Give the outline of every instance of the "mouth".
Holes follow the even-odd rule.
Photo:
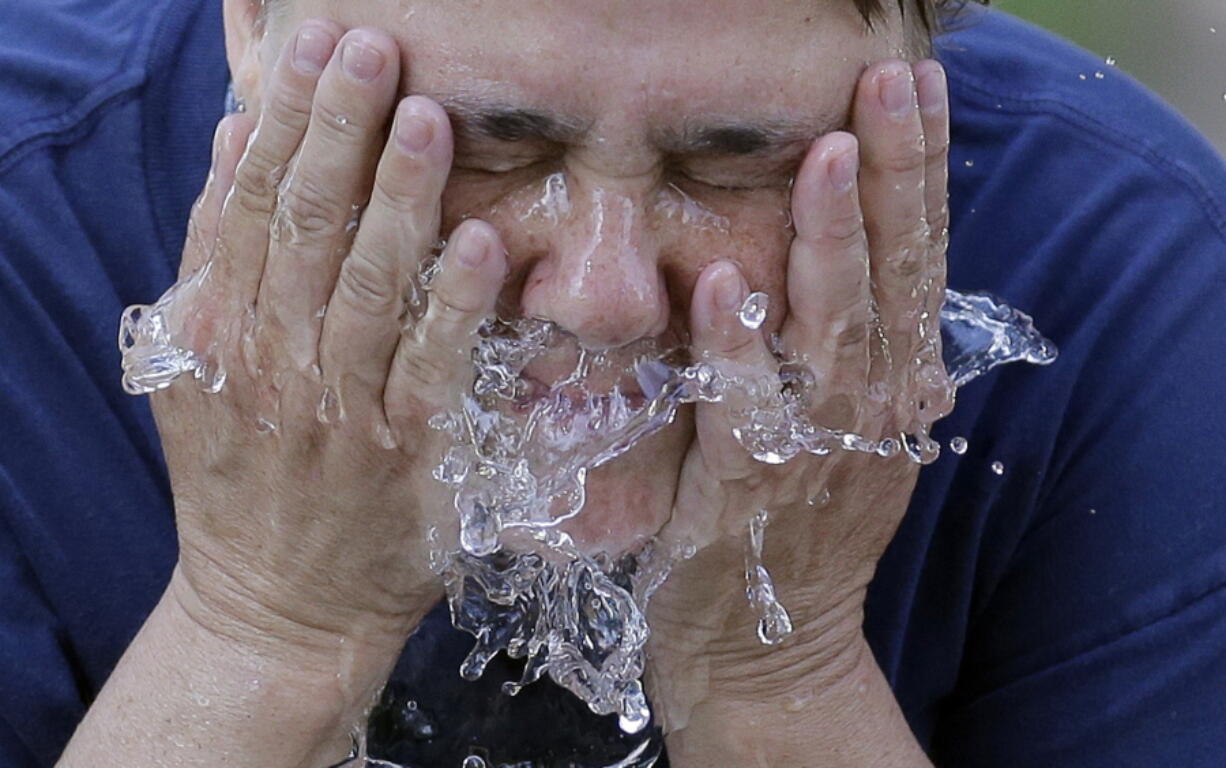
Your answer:
[[[587,415],[591,421],[602,421],[609,418],[616,419],[620,412],[641,410],[650,400],[633,378],[598,388],[585,381],[572,381],[566,377],[549,386],[534,376],[525,373],[521,378],[524,385],[521,396],[513,402],[514,412],[526,415],[534,412],[547,415],[553,420],[570,420],[581,415]]]

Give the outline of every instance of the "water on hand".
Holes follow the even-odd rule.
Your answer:
[[[477,639],[460,672],[466,679],[479,677],[494,654],[527,660],[522,680],[505,688],[510,695],[546,675],[583,700],[594,713],[616,714],[625,733],[640,732],[651,717],[642,684],[648,628],[644,614],[651,595],[684,552],[667,551],[652,541],[635,553],[613,556],[583,552],[558,526],[585,509],[587,475],[671,423],[682,404],[720,401],[732,394],[745,404],[734,436],[759,461],[779,465],[804,452],[819,456],[843,449],[892,457],[904,449],[912,460],[929,462],[937,454],[922,436],[862,436],[814,425],[801,406],[812,376],[799,367],[783,363],[778,376],[737,375],[705,363],[685,364],[669,351],[648,348],[625,370],[643,396],[632,398],[617,387],[597,393],[587,385],[591,374],[605,363],[601,354],[582,350],[573,371],[543,392],[533,392],[523,377],[525,366],[556,344],[561,330],[546,321],[489,322],[474,353],[474,384],[452,411],[432,419],[431,425],[452,441],[434,476],[453,489],[459,524],[459,547],[452,552],[438,545],[432,559],[446,584],[453,623]],[[220,392],[227,379],[213,348],[194,348],[189,321],[210,272],[207,266],[173,287],[154,305],[128,308],[120,327],[124,387],[134,395],[164,389],[182,375],[192,375],[206,392]],[[962,386],[999,365],[1018,360],[1044,365],[1056,359],[1055,347],[1035,330],[1030,317],[988,296],[949,291],[941,317],[945,366],[955,386]],[[760,555],[767,517],[759,513],[748,530],[747,595],[760,616],[758,631],[762,642],[774,645],[786,637],[791,625]],[[737,313],[745,327],[761,327],[768,297],[755,294]],[[341,405],[325,390],[318,407],[320,421],[341,419]],[[417,316],[424,309],[430,276],[427,268],[414,292]],[[620,766],[647,768],[656,758],[642,755]]]

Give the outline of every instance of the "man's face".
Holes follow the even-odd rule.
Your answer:
[[[414,2],[410,0],[293,0],[269,19],[259,53],[265,75],[295,24],[310,17],[331,17],[347,27],[376,26],[399,40],[405,56],[403,92],[431,96],[451,113],[456,136],[455,165],[443,200],[443,235],[467,216],[487,220],[499,231],[508,250],[511,273],[502,299],[504,310],[553,320],[590,348],[614,348],[652,337],[671,347],[687,339],[687,313],[695,280],[705,266],[723,258],[738,263],[751,287],[772,296],[768,333],[786,314],[784,283],[788,248],[792,235],[788,211],[791,180],[812,140],[845,125],[855,84],[866,64],[891,56],[910,58],[897,8],[870,33],[850,0],[552,0]],[[653,532],[668,514],[679,465],[693,434],[685,418],[592,475],[581,534],[592,545],[619,549],[638,532]],[[527,372],[547,382],[571,364],[559,358],[555,368]]]

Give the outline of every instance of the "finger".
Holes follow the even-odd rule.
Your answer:
[[[262,317],[262,347],[283,352],[296,370],[307,370],[316,365],[322,320],[322,310],[331,294],[350,241],[355,213],[368,195],[376,159],[399,80],[399,49],[391,36],[377,30],[361,29],[348,32],[338,45],[319,82],[306,135],[280,189],[276,213],[272,220],[269,256],[260,285],[258,301]]]
[[[924,293],[924,310],[919,317],[918,330],[920,348],[918,356],[924,361],[915,373],[917,416],[923,423],[930,423],[952,412],[954,401],[954,390],[942,363],[940,327],[940,314],[945,298],[946,264],[945,257],[949,239],[949,213],[948,194],[950,131],[949,95],[946,74],[941,64],[934,60],[924,60],[915,65],[919,108],[924,129],[926,154],[925,175],[926,209],[932,247],[928,270],[929,281],[920,288]]]
[[[896,375],[904,372],[914,343],[914,325],[922,303],[917,289],[928,266],[928,229],[924,190],[925,159],[923,133],[912,71],[909,65],[895,59],[870,68],[859,84],[852,123],[861,145],[861,202],[866,220],[874,294],[885,330],[891,367]]]
[[[230,287],[237,306],[246,307],[255,301],[268,250],[269,224],[276,203],[277,189],[287,165],[299,145],[306,130],[317,82],[340,34],[340,28],[332,22],[313,20],[304,23],[282,51],[263,95],[259,120],[236,170],[233,188],[225,203],[219,227],[217,255],[229,277]]]
[[[212,254],[224,202],[233,184],[236,167],[249,136],[254,129],[254,119],[244,114],[231,114],[222,119],[216,129],[213,143],[212,162],[204,190],[194,205],[188,227],[188,233],[180,267],[179,278],[184,278],[204,265]]]
[[[919,106],[925,141],[925,165],[924,174],[925,208],[929,230],[934,237],[942,237],[948,226],[948,162],[950,142],[950,124],[947,79],[941,63],[931,59],[919,62],[914,67]]]
[[[859,163],[857,139],[848,133],[833,133],[816,142],[802,166],[793,188],[792,207],[796,233],[789,255],[788,274],[789,315],[781,332],[785,350],[805,364],[814,375],[818,412],[812,414],[819,424],[833,428],[854,429],[856,419],[855,404],[868,386],[870,362],[869,335],[873,318],[868,244],[857,181]]]
[[[440,106],[422,96],[405,98],[397,111],[394,127],[377,170],[371,202],[364,214],[352,248],[342,264],[336,286],[328,301],[320,343],[320,363],[326,382],[344,373],[381,390],[400,335],[400,319],[405,309],[405,295],[410,281],[416,276],[421,259],[438,240],[441,195],[451,163],[452,141],[447,115]]]
[[[773,385],[777,382],[777,364],[760,331],[746,327],[737,316],[750,290],[738,268],[731,262],[721,261],[707,267],[699,277],[695,287],[691,310],[691,327],[695,357],[709,363],[726,376],[735,376],[747,383]],[[720,403],[699,403],[695,409],[696,429],[703,459],[708,470],[718,477],[728,479],[743,477],[755,468],[753,457],[736,441],[733,430],[741,426],[735,412],[746,406],[750,394],[735,386]]]
[[[394,425],[418,415],[418,403],[450,403],[471,371],[470,355],[480,326],[494,312],[497,298],[507,274],[506,251],[496,231],[484,221],[469,219],[457,228],[441,258],[441,269],[431,284],[427,311],[421,321],[403,332],[389,371],[384,399],[386,413]]]

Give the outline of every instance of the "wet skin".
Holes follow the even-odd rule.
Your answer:
[[[893,17],[870,33],[850,3],[705,3],[700,10],[683,3],[648,2],[516,3],[513,11],[481,3],[326,2],[298,0],[271,15],[262,40],[231,33],[231,59],[247,102],[255,113],[280,49],[302,19],[329,16],[365,43],[400,59],[399,94],[424,94],[445,107],[455,129],[454,165],[443,194],[441,231],[445,236],[464,218],[477,217],[492,224],[508,254],[509,276],[499,301],[503,311],[553,319],[590,347],[621,346],[643,338],[688,342],[690,302],[699,274],[721,259],[737,264],[751,289],[766,291],[774,300],[765,333],[778,331],[787,312],[786,271],[791,240],[790,186],[815,139],[848,125],[853,90],[868,63],[907,53],[903,24]],[[641,446],[615,464],[594,473],[579,535],[595,548],[623,549],[635,536],[656,531],[669,514],[678,470],[692,435],[688,411],[677,427]],[[551,219],[538,214],[546,180],[557,173],[565,179],[570,210]],[[573,349],[529,370],[535,379],[550,381],[571,367]],[[681,195],[715,215],[696,224],[675,213]],[[385,88],[368,119],[374,122],[389,103]],[[336,114],[356,111],[335,105]]]
[[[466,353],[482,320],[497,308],[555,320],[586,346],[617,349],[648,337],[687,342],[693,355],[728,370],[775,373],[768,333],[815,376],[813,420],[880,438],[930,424],[952,406],[934,329],[944,284],[948,119],[944,75],[937,64],[887,58],[903,52],[902,20],[891,16],[869,34],[849,3],[695,1],[475,3],[296,2],[260,36],[252,2],[227,3],[227,49],[248,114],[230,117],[219,127],[214,172],[193,216],[182,272],[213,264],[196,331],[216,343],[230,376],[221,395],[202,395],[185,382],[153,398],[175,494],[181,556],[171,591],[200,624],[230,638],[327,655],[337,636],[350,639],[354,702],[374,687],[440,589],[426,565],[426,529],[455,527],[448,495],[429,475],[442,449],[424,421],[453,402],[471,372]],[[804,740],[828,733],[869,751],[887,743],[914,757],[916,747],[859,630],[865,590],[909,500],[919,468],[904,459],[838,453],[770,468],[755,462],[731,435],[735,417],[725,405],[705,404],[593,477],[579,535],[588,547],[618,549],[659,530],[666,541],[699,549],[657,594],[651,609],[654,703],[675,734],[669,744],[675,765],[716,765],[721,745],[798,763]],[[727,713],[821,688],[870,701],[875,714],[820,731],[797,723],[802,738],[727,743]],[[798,630],[784,647],[765,652],[754,637],[741,573],[745,524],[763,507],[775,513],[765,553]],[[450,236],[427,316],[402,333],[405,286],[441,234]],[[556,221],[530,212],[551,174],[565,177],[571,211]],[[734,315],[751,288],[775,299],[765,327],[748,331]],[[321,425],[316,408],[326,387],[340,394],[346,418]],[[528,373],[545,381],[570,366],[565,351]],[[817,513],[807,501],[824,488],[833,501]],[[261,436],[254,425],[271,412],[279,429]],[[675,214],[678,201],[723,219]],[[359,227],[350,226],[355,206],[366,206]]]

